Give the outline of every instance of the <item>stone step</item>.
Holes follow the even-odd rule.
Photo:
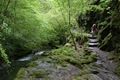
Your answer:
[[[98,37],[96,35],[88,34],[88,38],[92,39],[96,39]]]
[[[98,41],[97,43],[86,43],[89,45],[99,45]]]
[[[89,47],[97,47],[99,44],[100,43],[87,43]]]
[[[90,49],[93,48],[98,47],[99,43],[98,44],[97,36],[94,34],[91,33],[89,34],[88,35],[89,40],[87,44]]]
[[[99,41],[96,39],[89,39],[90,44],[91,43],[95,43]]]
[[[88,47],[98,47],[98,45],[88,45]]]
[[[88,37],[92,37],[95,36],[96,38],[96,35],[94,34],[88,34]]]
[[[97,46],[93,47],[89,47],[88,45],[87,49],[92,50],[98,50],[98,47]]]
[[[94,36],[90,37],[87,38],[91,39],[96,39],[97,37],[98,36]]]

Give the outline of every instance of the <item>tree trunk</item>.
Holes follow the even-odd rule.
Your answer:
[[[10,3],[10,0],[8,0],[8,2],[3,13],[5,15],[7,10]]]
[[[69,32],[71,36],[75,49],[76,51],[77,49],[76,44],[74,40],[74,37],[70,30],[71,26],[71,22],[70,9],[70,0],[68,0],[69,12],[69,24],[68,24],[70,28],[69,27]]]

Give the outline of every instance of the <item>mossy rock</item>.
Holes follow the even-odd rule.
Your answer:
[[[34,56],[31,60],[32,61],[34,61],[41,58],[43,56],[40,55],[36,55],[38,56]]]
[[[46,55],[47,53],[47,56],[42,56],[41,59],[43,61],[53,62],[54,60],[54,64],[55,63],[59,64],[64,65],[65,62],[67,62],[73,65],[75,65],[79,67],[80,68],[84,67],[83,66],[82,64],[88,64],[94,62],[96,58],[95,57],[93,54],[93,52],[86,49],[82,52],[80,54],[75,50],[70,47],[65,46],[61,47],[62,48],[52,50],[44,54]]]
[[[72,80],[99,80],[97,79],[102,80],[101,78],[96,75],[92,74],[85,74],[81,76],[78,76]]]
[[[26,67],[33,67],[37,66],[36,62],[32,61],[30,62],[27,64],[26,63]]]
[[[47,78],[48,76],[47,75],[49,74],[42,71],[34,71],[29,75],[32,76],[34,78]]]
[[[119,62],[115,70],[115,73],[119,75],[120,75],[120,62]]]
[[[25,80],[23,79],[24,75],[24,72],[25,68],[20,68],[20,69],[17,74],[15,80]]]

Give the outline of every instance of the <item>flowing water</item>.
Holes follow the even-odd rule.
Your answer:
[[[32,59],[32,57],[43,54],[45,51],[40,51],[34,54],[30,54],[17,60],[18,61],[30,61],[28,60]]]

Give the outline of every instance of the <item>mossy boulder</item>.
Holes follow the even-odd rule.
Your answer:
[[[47,74],[45,72],[41,71],[34,71],[29,75],[35,78],[47,78]]]
[[[84,52],[79,53],[75,50],[73,48],[66,46],[64,46],[62,47],[61,48],[52,50],[44,54],[42,58],[45,56],[45,57],[43,60],[44,61],[48,60],[48,62],[52,62],[53,61],[55,63],[63,65],[67,62],[74,65],[78,66],[80,68],[84,67],[83,66],[83,64],[88,64],[97,60],[96,59],[95,57],[96,57],[93,53],[93,52],[86,49],[82,51]],[[46,56],[44,55],[48,55]]]

